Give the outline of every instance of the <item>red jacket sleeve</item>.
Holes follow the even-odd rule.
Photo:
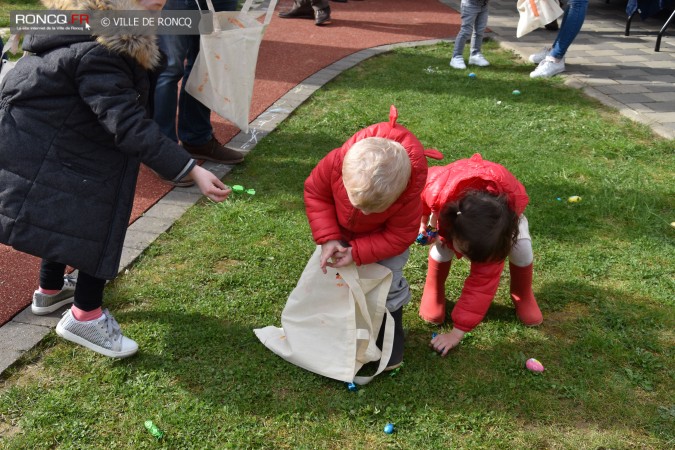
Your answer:
[[[338,240],[342,239],[341,233],[337,217],[335,200],[332,188],[336,159],[336,155],[338,150],[334,150],[321,160],[312,171],[306,180],[304,186],[304,199],[306,212],[314,241],[319,245],[331,240]]]
[[[454,327],[466,332],[470,331],[478,325],[483,319],[486,314],[499,286],[500,276],[504,266],[504,261],[496,263],[492,262],[488,263],[471,263],[470,273],[465,282],[460,296],[452,312],[451,316],[453,321]]]

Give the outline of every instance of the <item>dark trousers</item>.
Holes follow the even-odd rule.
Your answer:
[[[402,322],[402,307],[397,310],[390,313],[394,321],[394,339],[392,353],[387,366],[392,366],[398,364],[403,360],[404,342],[404,332]],[[377,347],[381,350],[384,336],[384,333],[387,316],[385,315],[376,343]]]
[[[74,297],[74,306],[85,311],[91,311],[102,306],[103,292],[106,280],[94,277],[80,271],[78,274]],[[39,285],[42,289],[57,290],[62,289],[64,281],[63,278],[66,268],[65,264],[48,261],[43,259],[41,263]]]

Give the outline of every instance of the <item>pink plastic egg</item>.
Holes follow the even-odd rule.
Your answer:
[[[543,372],[545,369],[541,362],[534,358],[531,358],[526,361],[526,368],[531,371],[536,372]]]

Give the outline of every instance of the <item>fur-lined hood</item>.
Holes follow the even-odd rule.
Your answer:
[[[157,45],[155,36],[145,35],[138,35],[121,34],[109,36],[96,36],[97,42],[115,52],[129,55],[133,58],[142,66],[146,69],[151,70],[157,68],[160,64],[161,58],[159,49]],[[143,10],[135,0],[40,0],[46,8],[54,10],[91,10],[110,11]]]

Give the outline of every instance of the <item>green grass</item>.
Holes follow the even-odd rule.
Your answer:
[[[528,66],[490,42],[485,52],[493,67],[475,68],[476,80],[447,67],[452,45],[400,50],[364,62],[323,88],[255,148],[245,164],[236,168],[224,181],[257,189],[256,196],[236,195],[223,204],[200,202],[154,244],[134,267],[108,287],[105,300],[128,335],[140,343],[141,353],[127,360],[113,361],[58,339],[53,333],[3,375],[0,391],[0,448],[304,448],[353,449],[376,448],[432,449],[459,448],[653,449],[672,448],[675,442],[673,256],[675,208],[673,143],[657,138],[647,129],[563,86],[561,80],[530,80]],[[364,126],[386,120],[391,103],[399,107],[399,122],[415,132],[423,143],[445,153],[445,164],[476,152],[509,168],[526,186],[532,200],[527,210],[536,254],[534,288],[545,317],[544,325],[533,330],[518,324],[509,301],[507,274],[486,318],[450,357],[440,359],[427,346],[432,330],[416,316],[426,268],[426,248],[414,246],[405,273],[413,288],[413,300],[404,310],[404,325],[407,330],[405,366],[394,378],[385,374],[353,394],[343,384],[294,367],[268,351],[254,336],[253,328],[280,324],[281,310],[314,247],[303,211],[302,183],[318,160]],[[469,266],[462,262],[454,264],[447,286],[449,300],[456,299]],[[540,376],[524,370],[524,359],[536,356],[548,369]],[[149,418],[166,434],[158,443],[142,425]],[[391,436],[381,431],[388,421],[398,430]],[[582,202],[570,205],[563,200],[572,195],[582,196]]]
[[[10,11],[33,10],[42,10],[44,7],[39,0],[3,0],[0,4],[0,27],[10,27]]]

